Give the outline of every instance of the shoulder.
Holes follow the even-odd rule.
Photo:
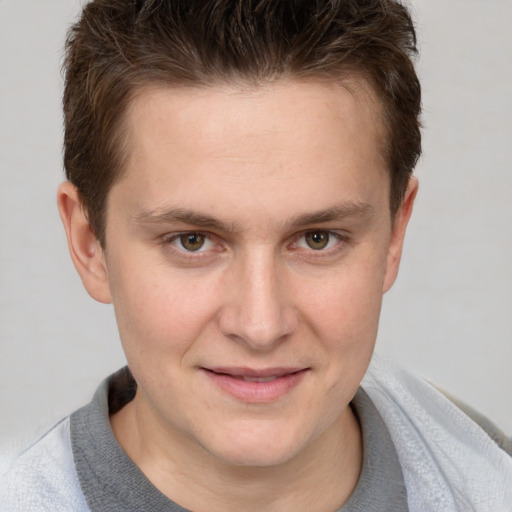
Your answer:
[[[512,496],[512,459],[506,450],[507,439],[488,421],[476,420],[474,412],[469,415],[429,383],[375,356],[362,384],[385,422],[397,451],[404,475],[409,502],[421,506],[423,510],[439,510],[439,503],[450,504],[442,510],[511,510]]]
[[[465,403],[447,393],[442,391],[445,396],[481,428],[499,447],[507,453],[512,456],[512,438],[509,437],[490,420],[488,418]]]
[[[11,462],[7,471],[2,477],[2,486],[1,509],[6,512],[28,510],[62,512],[72,510],[82,512],[86,512],[88,509],[80,489],[71,451],[69,417],[56,425],[39,439],[20,454]]]

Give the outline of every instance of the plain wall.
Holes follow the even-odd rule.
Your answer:
[[[420,179],[420,191],[405,247],[401,272],[394,289],[385,296],[378,350],[474,406],[512,434],[512,342],[512,127],[512,42],[511,37],[512,3],[508,0],[414,0],[413,7],[418,26],[421,55],[418,68],[424,91],[424,155],[416,172]],[[84,291],[70,261],[55,202],[56,187],[63,178],[61,158],[62,131],[60,101],[62,84],[59,70],[65,31],[78,11],[79,0],[0,0],[0,437],[9,438],[21,432],[39,430],[87,402],[101,380],[124,363],[111,307],[95,303]]]

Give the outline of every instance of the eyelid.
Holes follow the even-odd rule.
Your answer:
[[[318,228],[313,228],[311,229],[307,229],[299,233],[294,237],[291,245],[292,249],[308,251],[308,255],[316,257],[323,257],[335,254],[342,249],[349,240],[349,236],[347,233],[337,230]],[[310,247],[307,247],[306,243],[304,247],[298,247],[296,244],[308,234],[316,232],[326,233],[331,237],[336,238],[336,244],[332,247],[316,250]]]
[[[165,246],[172,246],[175,251],[181,255],[188,257],[199,257],[199,255],[203,255],[211,250],[215,243],[213,235],[210,233],[198,230],[183,230],[183,231],[167,233],[161,237],[161,243]],[[202,235],[205,239],[205,244],[211,244],[212,247],[208,247],[205,249],[202,247],[195,251],[186,250],[185,248],[180,248],[173,242],[179,241],[182,236],[187,235],[194,235]]]

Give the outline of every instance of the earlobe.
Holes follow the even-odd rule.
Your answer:
[[[106,265],[103,250],[90,225],[84,212],[80,198],[76,189],[70,182],[64,182],[58,187],[57,199],[60,216],[66,232],[68,246],[73,263],[81,278],[83,284],[90,296],[101,303],[111,303],[111,298]]]
[[[418,189],[418,179],[412,176],[409,181],[402,205],[396,213],[392,229],[389,248],[387,258],[387,263],[386,272],[383,285],[383,293],[386,293],[391,287],[395,281],[398,273],[406,230],[413,208]]]

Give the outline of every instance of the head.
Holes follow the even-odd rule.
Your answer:
[[[64,163],[68,180],[76,186],[91,225],[101,243],[105,245],[106,203],[110,188],[123,174],[127,155],[125,123],[126,112],[134,97],[149,86],[203,88],[226,84],[251,85],[272,83],[280,80],[321,81],[343,84],[348,87],[355,81],[364,80],[378,98],[382,109],[382,150],[389,173],[390,187],[390,212],[392,217],[402,202],[409,178],[421,151],[419,123],[420,105],[420,87],[411,59],[416,52],[415,32],[409,13],[402,4],[394,0],[341,0],[309,1],[241,0],[223,1],[183,0],[163,1],[95,0],[86,6],[80,19],[69,31],[65,64],[66,83],[63,103],[65,120]]]
[[[414,32],[406,9],[392,1],[157,1],[135,2],[98,0],[88,5],[68,41],[66,93],[66,168],[70,182],[61,187],[59,202],[73,259],[89,293],[100,302],[113,302],[125,354],[139,387],[133,403],[120,411],[139,411],[140,428],[153,432],[145,442],[172,438],[173,458],[180,449],[188,460],[257,466],[282,465],[323,447],[324,453],[341,444],[353,420],[348,406],[368,366],[376,337],[382,296],[395,280],[405,231],[416,189],[410,175],[419,153],[419,87],[409,56],[414,50]]]

